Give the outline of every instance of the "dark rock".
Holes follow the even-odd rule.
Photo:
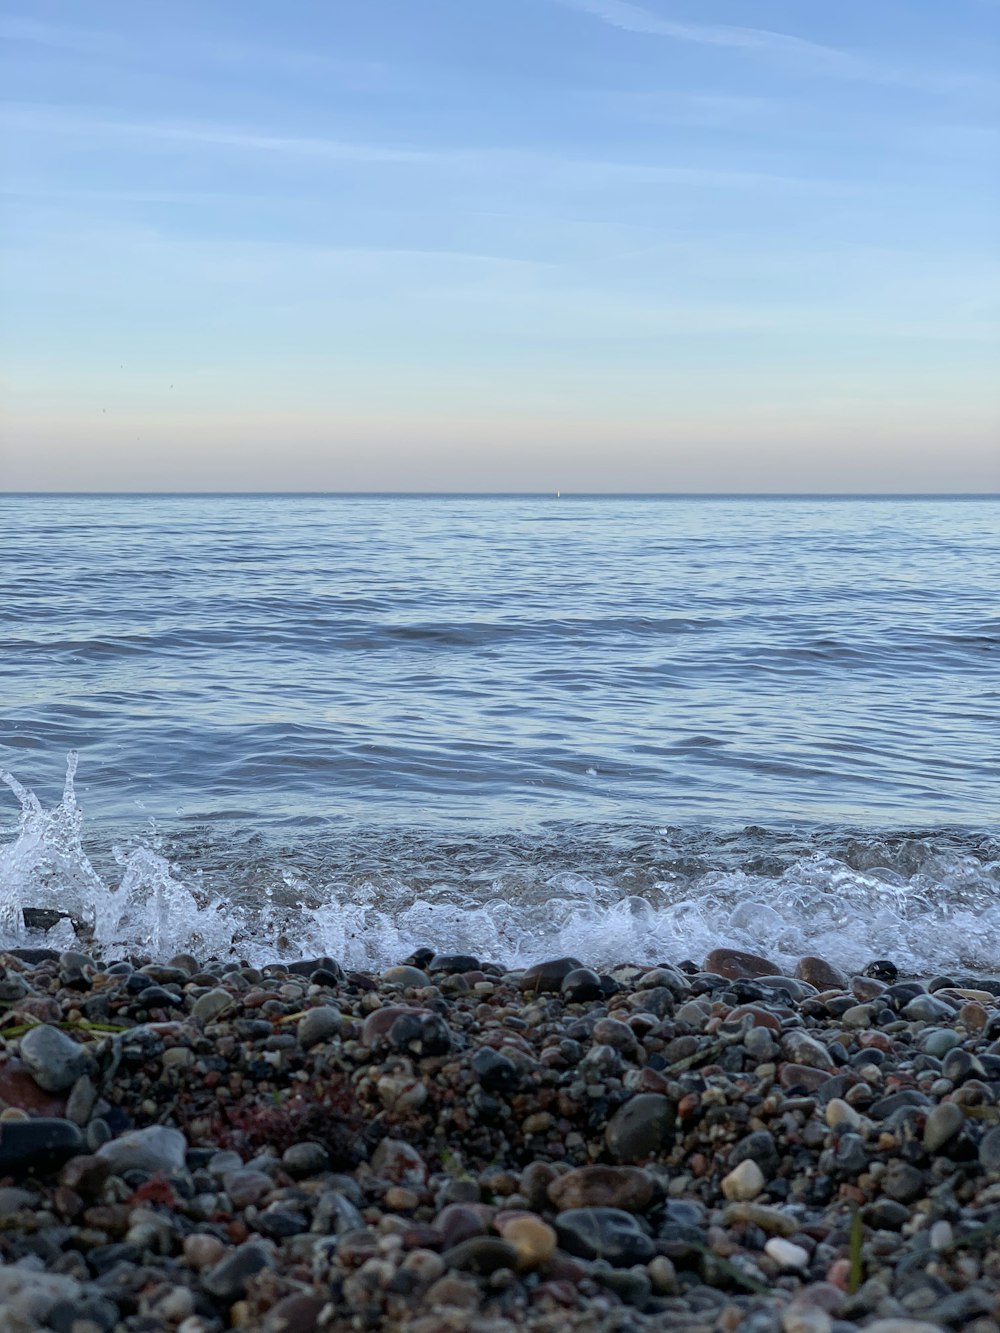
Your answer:
[[[911,1216],[911,1212],[904,1204],[889,1198],[880,1198],[863,1207],[861,1214],[863,1222],[874,1229],[899,1231]]]
[[[595,1165],[575,1169],[557,1178],[549,1184],[547,1193],[550,1201],[559,1211],[595,1207],[607,1207],[640,1213],[650,1204],[655,1192],[655,1182],[647,1172],[636,1167]]]
[[[898,969],[895,964],[888,960],[882,959],[869,962],[862,971],[862,976],[867,977],[890,984],[896,981],[898,974]]]
[[[203,1279],[203,1285],[210,1294],[230,1304],[245,1295],[248,1280],[258,1272],[273,1263],[271,1248],[260,1242],[247,1241],[234,1251],[224,1256]]]
[[[927,1193],[928,1183],[919,1169],[905,1162],[894,1160],[889,1163],[881,1179],[881,1187],[884,1194],[901,1203],[912,1203]]]
[[[774,1137],[770,1131],[762,1130],[747,1135],[734,1146],[729,1158],[728,1169],[731,1170],[745,1160],[750,1160],[756,1163],[766,1179],[770,1179],[777,1171],[780,1164],[780,1155]]]
[[[584,965],[578,960],[570,956],[557,959],[550,960],[531,966],[524,971],[519,984],[522,992],[559,992],[565,977],[575,970],[581,969]]]
[[[732,949],[720,948],[710,952],[703,965],[703,971],[731,979],[751,978],[763,976],[772,976],[779,970],[773,962],[760,956]]]
[[[318,958],[298,960],[287,965],[287,970],[290,975],[305,977],[311,979],[318,970],[329,974],[339,981],[344,979],[344,971],[338,962],[326,956]]]
[[[483,1087],[489,1091],[512,1092],[520,1085],[521,1079],[520,1071],[512,1061],[500,1052],[490,1047],[483,1047],[473,1056],[472,1067]]]
[[[597,1207],[568,1210],[558,1214],[554,1221],[561,1245],[570,1253],[589,1259],[604,1259],[616,1267],[625,1267],[650,1261],[655,1252],[655,1245],[632,1215],[622,1210]]]
[[[838,968],[824,960],[814,956],[806,956],[798,960],[795,969],[795,977],[810,984],[820,991],[846,989],[848,982],[847,975]]]
[[[325,1296],[316,1296],[306,1293],[297,1293],[281,1300],[267,1312],[262,1325],[262,1333],[314,1333],[321,1313],[329,1302],[329,1298]]]
[[[1000,1127],[989,1130],[980,1142],[978,1156],[981,1167],[989,1176],[1000,1174]]]
[[[868,1112],[869,1116],[874,1120],[884,1120],[903,1108],[921,1108],[931,1106],[930,1098],[914,1089],[905,1089],[899,1092],[892,1094],[873,1103]]]
[[[452,1034],[446,1022],[437,1014],[428,1011],[401,1015],[394,1021],[387,1034],[389,1044],[395,1049],[422,1058],[444,1055],[450,1050],[452,1043]]]
[[[442,1259],[448,1268],[488,1275],[500,1269],[516,1269],[518,1253],[515,1247],[507,1241],[492,1236],[478,1236],[465,1240],[442,1253]]]
[[[68,1120],[52,1118],[36,1118],[31,1120],[0,1122],[0,1175],[10,1175],[18,1178],[32,1171],[51,1170],[63,1164],[66,1160],[83,1151],[84,1141],[80,1128]]]
[[[607,1125],[605,1137],[609,1152],[619,1162],[632,1162],[651,1156],[665,1144],[672,1132],[676,1116],[675,1106],[665,1095],[654,1093],[642,1093],[632,1097],[616,1112]]]
[[[429,973],[441,973],[452,974],[478,970],[480,966],[479,960],[473,956],[460,954],[434,954],[425,965],[426,969]]]
[[[583,1003],[593,1001],[601,998],[603,993],[601,979],[597,973],[587,968],[577,968],[566,974],[561,984],[561,993],[568,1003]]]

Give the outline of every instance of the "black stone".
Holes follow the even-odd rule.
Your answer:
[[[516,1089],[521,1081],[520,1072],[512,1061],[501,1053],[489,1047],[485,1047],[478,1050],[472,1060],[472,1067],[483,1087],[489,1091],[510,1092]]]
[[[627,1267],[648,1262],[656,1252],[656,1246],[631,1214],[616,1208],[597,1207],[573,1209],[559,1213],[554,1220],[561,1246],[570,1253],[588,1259],[604,1258],[615,1267]]]
[[[326,956],[318,958],[295,961],[287,965],[287,969],[290,974],[305,977],[311,979],[316,970],[322,970],[330,973],[339,979],[343,979],[344,974],[340,964]]]
[[[603,996],[601,977],[595,972],[587,968],[573,969],[564,978],[561,985],[561,993],[568,1003],[582,1003],[597,1000]]]
[[[862,975],[889,983],[895,982],[899,974],[897,966],[889,960],[880,959],[871,962],[862,970]]]
[[[773,1135],[769,1131],[760,1130],[748,1135],[735,1145],[730,1155],[728,1169],[732,1169],[744,1160],[752,1160],[759,1166],[766,1179],[776,1173],[781,1160]]]
[[[0,1121],[0,1175],[21,1176],[31,1171],[51,1170],[61,1165],[68,1159],[85,1151],[82,1130],[68,1120],[56,1118],[37,1118],[24,1121]]]
[[[451,974],[479,970],[480,964],[478,959],[472,955],[452,954],[433,954],[423,967],[430,973],[442,973]]]

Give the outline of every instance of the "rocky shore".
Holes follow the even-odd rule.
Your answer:
[[[959,972],[922,981],[901,979],[887,960],[848,977],[820,959],[802,959],[787,977],[769,960],[720,949],[701,962],[596,972],[569,958],[510,973],[476,958],[417,953],[380,975],[346,973],[328,957],[255,968],[182,956],[154,965],[24,948],[0,956],[0,1328],[65,1333],[207,1333],[235,1326],[270,1333],[381,1329],[410,1333],[676,1329],[755,1333],[929,1333],[936,1329],[1000,1332],[1000,978]]]

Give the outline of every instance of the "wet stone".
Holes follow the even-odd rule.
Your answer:
[[[646,1263],[655,1254],[655,1246],[632,1215],[622,1210],[598,1207],[567,1210],[556,1215],[555,1226],[561,1244],[569,1253],[590,1259],[603,1258],[616,1267],[626,1267],[636,1263]]]
[[[427,971],[431,973],[460,974],[466,972],[478,970],[481,962],[475,956],[463,954],[434,954],[427,965]]]
[[[820,991],[846,989],[848,985],[848,978],[840,969],[820,958],[813,956],[805,956],[798,961],[795,968],[795,977],[810,984]]]
[[[778,970],[771,961],[760,956],[732,949],[720,948],[710,952],[703,965],[703,971],[731,979],[751,978],[774,975]]]
[[[204,1023],[211,1023],[234,1005],[234,997],[229,991],[222,989],[213,989],[200,996],[195,1002],[191,1011],[192,1016],[196,1021]],[[148,994],[143,998],[148,998]]]
[[[520,989],[524,992],[557,992],[561,989],[563,981],[570,973],[584,966],[577,958],[565,957],[533,965],[525,970],[520,979]]]
[[[562,995],[568,1003],[583,1003],[599,999],[602,994],[601,979],[597,973],[588,968],[577,968],[569,972],[563,979],[561,986]]]

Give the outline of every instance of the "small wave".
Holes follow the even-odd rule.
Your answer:
[[[113,849],[114,875],[98,873],[83,844],[84,819],[75,795],[76,754],[70,754],[62,799],[49,810],[9,772],[0,775],[22,806],[16,837],[0,851],[0,948],[38,943],[57,948],[85,947],[106,958],[139,955],[161,959],[186,950],[202,958],[236,957],[259,964],[281,956],[327,953],[354,967],[379,967],[401,959],[420,946],[473,954],[514,967],[569,953],[594,965],[699,960],[720,944],[766,954],[782,967],[808,952],[851,970],[878,956],[889,956],[906,972],[925,975],[957,967],[1000,972],[1000,845],[986,839],[976,850],[936,846],[932,836],[841,839],[836,854],[821,845],[783,865],[775,859],[776,842],[759,828],[714,838],[715,852],[739,845],[744,863],[720,868],[661,842],[658,878],[643,872],[639,843],[617,851],[616,870],[605,874],[565,869],[567,858],[585,855],[583,838],[557,850],[540,846],[532,863],[497,866],[496,850],[488,844],[451,848],[436,866],[392,871],[401,860],[397,846],[387,844],[384,864],[364,873],[293,868],[254,840],[250,891],[233,871],[240,849],[235,840],[214,854],[231,879],[230,892],[172,864],[156,836]]]

